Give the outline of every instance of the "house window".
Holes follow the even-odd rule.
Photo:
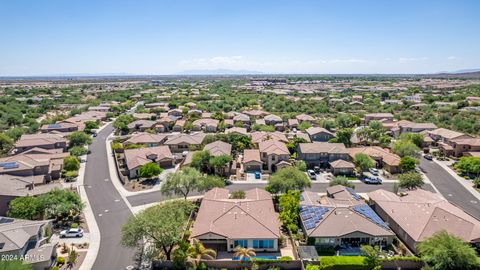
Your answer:
[[[253,240],[253,248],[256,249],[270,249],[274,248],[274,240]]]
[[[234,240],[234,245],[235,247],[240,246],[240,247],[247,248],[248,246],[248,240]]]

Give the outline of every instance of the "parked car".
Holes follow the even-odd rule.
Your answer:
[[[74,237],[78,238],[83,237],[83,230],[79,228],[69,228],[71,229],[61,231],[60,234],[60,238],[70,238]]]
[[[367,184],[382,184],[382,180],[380,178],[376,177],[365,177],[363,180],[364,183]]]
[[[258,180],[261,179],[261,173],[259,171],[256,171],[254,172],[255,178],[256,179]]]
[[[375,168],[369,168],[369,172],[373,175],[377,176],[379,174],[379,170]]]
[[[312,180],[316,180],[316,174],[314,170],[307,170],[307,173],[310,179]]]
[[[314,169],[315,173],[320,173],[320,167],[318,166],[314,166]]]
[[[433,160],[433,156],[431,155],[424,155],[424,158],[428,160]]]

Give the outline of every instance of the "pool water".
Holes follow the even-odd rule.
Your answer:
[[[252,259],[258,259],[273,260],[277,260],[277,256],[252,256]],[[239,259],[239,257],[233,257],[232,260],[238,261]],[[242,260],[244,261],[248,261],[250,259],[246,257],[245,256]]]

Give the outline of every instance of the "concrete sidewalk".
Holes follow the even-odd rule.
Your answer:
[[[477,191],[473,186],[473,185],[472,181],[467,180],[461,177],[452,169],[448,167],[454,163],[451,161],[441,161],[434,159],[433,160],[434,162],[440,166],[462,185],[474,196],[480,201],[480,192]]]

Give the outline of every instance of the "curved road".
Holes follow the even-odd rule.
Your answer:
[[[134,263],[135,250],[131,249],[125,248],[120,245],[121,237],[121,227],[132,213],[110,180],[107,158],[106,145],[106,139],[109,134],[113,132],[112,124],[109,124],[100,131],[97,137],[93,139],[93,143],[89,147],[91,152],[88,156],[85,172],[85,177],[84,182],[87,195],[100,232],[101,237],[100,248],[92,270],[99,270],[110,269],[121,270]]]

